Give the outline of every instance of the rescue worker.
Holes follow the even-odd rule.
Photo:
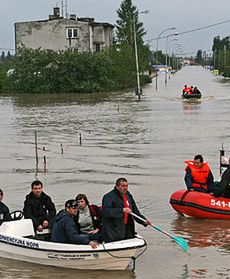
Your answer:
[[[192,94],[189,92],[193,92],[191,90],[191,87],[187,87],[187,85],[185,85],[183,90],[182,93],[183,96],[188,94]]]
[[[131,215],[132,212],[144,219],[146,219],[140,212],[132,195],[128,190],[128,182],[126,178],[118,178],[115,185],[114,189],[108,193],[103,196],[102,205],[103,210],[102,219],[102,228],[103,238],[105,242],[109,242],[122,240],[127,239],[134,238],[136,234],[135,229],[134,221],[135,221],[144,226],[151,225],[151,222],[148,220],[145,222],[139,220]]]
[[[202,155],[195,155],[194,160],[190,160],[184,161],[187,165],[185,169],[186,173],[184,179],[188,190],[193,190],[201,192],[209,193],[213,192],[213,179],[214,181],[213,175],[208,164],[204,161]]]
[[[200,90],[196,87],[195,86],[192,94],[194,94],[201,95],[201,94]]]
[[[216,197],[222,196],[225,197],[230,198],[230,164],[224,172],[223,173],[220,182],[217,182],[215,186],[215,190],[214,195]]]

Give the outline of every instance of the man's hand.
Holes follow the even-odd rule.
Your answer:
[[[126,213],[130,214],[132,211],[130,208],[123,208],[123,212]]]
[[[95,249],[98,247],[98,243],[95,241],[90,241],[89,244],[89,246],[90,244],[92,248]]]
[[[97,227],[96,229],[88,232],[88,234],[94,234],[98,233],[99,229]]]
[[[150,225],[151,227],[152,223],[152,222],[148,220],[146,220],[146,225]]]
[[[41,232],[43,231],[43,226],[41,225],[40,224],[37,228],[38,231]]]

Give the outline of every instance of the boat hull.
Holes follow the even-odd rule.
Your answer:
[[[186,94],[181,96],[183,97],[181,98],[186,99],[200,99],[202,95],[200,94]]]
[[[132,239],[102,244],[99,245],[96,249],[92,249],[90,245],[80,245],[57,243],[46,241],[37,240],[33,238],[25,237],[16,235],[13,233],[4,233],[0,228],[0,257],[44,265],[83,270],[125,270],[134,259],[146,249],[146,243],[143,238],[139,237]],[[17,221],[6,222],[10,224]]]
[[[182,190],[178,190],[171,195],[170,199],[170,203],[173,208],[180,214],[186,217],[192,217],[206,219],[211,219],[230,220],[230,199],[222,197],[217,198],[210,194],[203,193],[195,191]]]

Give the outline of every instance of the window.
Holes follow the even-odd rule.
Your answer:
[[[67,29],[66,30],[66,37],[69,38],[78,38],[78,29],[76,28],[69,28]]]
[[[96,52],[100,52],[100,44],[96,44],[95,48],[96,46]]]

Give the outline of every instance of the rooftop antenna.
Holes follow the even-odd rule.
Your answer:
[[[67,5],[67,0],[65,0],[65,18],[68,18]]]
[[[63,0],[61,2],[61,10],[62,16],[64,19],[64,7]]]

